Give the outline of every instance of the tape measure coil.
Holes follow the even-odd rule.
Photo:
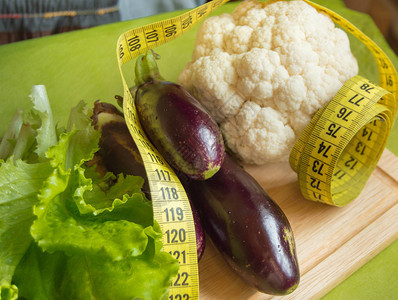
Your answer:
[[[290,153],[289,161],[291,166],[298,174],[299,183],[301,192],[306,199],[325,203],[336,206],[343,206],[351,202],[359,195],[376,166],[384,149],[396,115],[397,109],[396,100],[398,96],[397,86],[398,82],[397,72],[389,59],[377,45],[358,29],[345,19],[333,12],[321,6],[305,0],[319,11],[328,15],[338,24],[359,39],[372,53],[376,61],[379,72],[379,86],[360,76],[356,76],[345,83],[329,104],[319,110],[301,135]]]
[[[358,196],[375,167],[383,151],[392,126],[391,122],[392,112],[385,106],[378,103],[382,97],[392,98],[391,94],[360,76],[356,76],[347,82],[328,105],[319,110],[299,138],[290,155],[290,163],[292,167],[298,174],[301,192],[305,198],[337,206],[343,206],[350,202]]]

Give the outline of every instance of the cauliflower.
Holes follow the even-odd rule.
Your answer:
[[[248,0],[241,3],[232,14],[225,14],[208,18],[199,28],[192,59],[179,75],[179,82],[197,98],[207,109],[220,126],[227,146],[244,162],[254,164],[263,164],[269,162],[286,161],[295,141],[318,109],[329,102],[347,80],[358,73],[358,64],[351,52],[348,38],[345,32],[335,26],[329,17],[317,12],[314,8],[302,1],[281,1],[268,4],[252,0]]]

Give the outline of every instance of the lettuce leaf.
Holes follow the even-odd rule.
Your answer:
[[[52,168],[48,162],[33,164],[28,164],[20,160],[15,161],[9,160],[0,166],[0,294],[0,299],[15,299],[17,294],[17,288],[11,284],[15,268],[29,247],[33,240],[29,233],[29,229],[33,221],[34,217],[32,207],[39,202],[37,196],[45,179],[51,174]]]
[[[23,111],[22,109],[18,109],[14,114],[12,119],[8,126],[8,127],[0,143],[0,159],[5,159],[10,156],[12,152],[23,123]]]
[[[27,299],[60,299],[64,300],[87,299],[166,299],[168,295],[167,288],[169,284],[169,270],[175,267],[175,262],[167,253],[161,252],[153,258],[144,256],[134,257],[115,262],[107,259],[91,256],[66,256],[62,251],[51,254],[44,252],[36,245],[32,244],[15,273],[15,280],[19,282],[19,295]],[[165,287],[160,290],[160,286]]]
[[[113,260],[120,260],[128,256],[136,256],[142,254],[147,247],[148,237],[146,233],[147,227],[124,219],[111,220],[108,216],[100,214],[94,217],[93,213],[84,215],[80,213],[75,200],[81,205],[85,205],[84,197],[73,197],[80,181],[86,183],[87,179],[82,172],[76,170],[65,172],[56,168],[46,182],[43,191],[39,194],[40,202],[34,209],[37,218],[33,223],[31,230],[32,235],[40,247],[49,252],[61,250],[68,254],[88,255],[92,254],[106,256]],[[113,201],[121,205],[132,200],[136,205],[146,206],[150,217],[152,213],[151,206],[145,203],[142,193],[137,192],[130,195],[125,194],[122,201],[117,198]],[[97,191],[98,200],[103,199],[108,202],[108,198]],[[84,194],[90,193],[92,184],[87,183]],[[123,185],[123,180],[114,185],[113,189],[118,189],[119,185]]]
[[[57,143],[57,129],[53,121],[53,117],[45,87],[41,85],[32,86],[32,92],[30,96],[32,107],[25,111],[18,109],[15,113],[0,144],[0,159],[6,159],[10,157],[14,159],[22,159],[27,162],[31,163],[46,160],[45,153],[49,148]]]
[[[52,172],[52,167],[41,150],[46,150],[56,143],[55,128],[49,103],[44,86],[33,86],[31,95],[32,107],[25,111],[19,108],[14,115],[0,144],[0,266],[0,299],[16,299],[18,295],[18,289],[12,282],[14,271],[33,240],[29,232],[32,223],[34,219],[33,207],[39,201],[37,196],[44,182]]]
[[[160,226],[153,220],[152,205],[141,190],[145,179],[135,176],[119,176],[109,173],[102,177],[85,164],[97,152],[100,134],[91,125],[90,112],[82,100],[71,112],[66,129],[59,134],[52,119],[47,97],[42,93],[31,98],[42,99],[24,117],[24,123],[29,125],[30,147],[20,147],[20,154],[26,160],[14,159],[19,140],[28,141],[21,134],[24,125],[9,127],[17,129],[9,137],[16,137],[15,143],[9,143],[7,161],[0,161],[0,299],[16,299],[20,297],[31,299],[157,299],[167,298],[171,279],[177,274],[179,267],[178,261],[162,250]],[[44,140],[44,134],[49,135],[49,141]]]
[[[39,157],[44,157],[45,152],[52,146],[57,143],[56,128],[54,122],[52,113],[49,101],[45,87],[42,85],[33,86],[32,93],[30,96],[33,104],[33,109],[37,114],[40,121],[40,126],[37,130],[37,145],[36,152]]]

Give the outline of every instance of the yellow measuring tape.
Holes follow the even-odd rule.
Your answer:
[[[302,194],[309,199],[339,206],[345,205],[358,195],[376,165],[385,146],[397,109],[393,94],[397,98],[397,74],[390,60],[378,46],[350,23],[339,15],[321,6],[305,0],[319,11],[327,14],[338,24],[358,38],[368,47],[375,57],[380,75],[380,87],[358,76],[348,81],[330,103],[319,111],[300,137],[290,155],[290,164],[298,174]],[[163,235],[164,251],[169,252],[180,261],[180,270],[170,287],[170,300],[199,298],[199,286],[195,230],[190,205],[185,192],[176,175],[149,141],[139,123],[133,97],[121,70],[123,65],[143,53],[178,37],[185,33],[215,9],[230,0],[214,0],[179,16],[130,30],[121,35],[117,42],[117,58],[124,89],[124,101],[123,110],[129,130],[140,151],[147,172],[153,205],[154,217],[162,228]]]
[[[349,79],[331,101],[316,114],[299,138],[290,154],[290,166],[297,172],[301,191],[305,198],[337,206],[344,206],[356,198],[360,193],[377,164],[384,149],[397,112],[398,86],[398,79],[396,70],[390,60],[385,54],[374,42],[348,21],[337,14],[319,5],[306,1],[318,10],[330,16],[334,22],[358,38],[372,53],[376,61],[379,72],[379,87],[368,80],[359,76]]]
[[[141,154],[148,177],[154,214],[154,218],[159,224],[163,233],[163,249],[179,260],[180,270],[170,285],[169,300],[199,299],[199,279],[195,228],[190,204],[186,194],[177,176],[151,143],[146,136],[139,122],[133,98],[122,71],[122,65],[148,50],[156,47],[180,36],[206,17],[209,13],[229,0],[213,1],[173,18],[130,30],[120,36],[117,43],[117,50],[118,63],[124,89],[123,110],[127,125],[134,140]]]

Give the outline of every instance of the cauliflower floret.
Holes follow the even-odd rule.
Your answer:
[[[253,30],[251,27],[247,26],[236,26],[226,37],[225,42],[225,46],[226,52],[231,53],[242,53],[247,52],[250,46],[249,42],[252,34]]]
[[[232,31],[236,26],[233,21],[232,15],[227,14],[221,14],[223,15],[213,17],[213,19],[209,19],[205,20],[198,30],[196,42],[193,57],[195,60],[203,56],[207,56],[216,49],[224,49],[224,45],[225,35]]]
[[[228,146],[234,152],[239,154],[241,159],[247,163],[257,163],[263,159],[263,154],[258,151],[252,151],[253,144],[267,153],[267,155],[270,160],[280,159],[281,150],[287,156],[282,159],[288,159],[288,154],[290,145],[295,136],[293,129],[287,123],[283,116],[276,110],[270,107],[262,107],[252,102],[245,102],[238,114],[224,122],[221,127],[225,135],[225,139],[229,141]]]
[[[204,56],[195,61],[191,62],[191,66],[185,68],[179,76],[179,81],[185,83],[184,87],[204,105],[218,123],[222,122],[225,118],[235,115],[239,110],[244,101],[231,87],[236,84],[237,76],[236,71],[232,64],[232,56],[225,52],[218,52],[210,56]],[[191,72],[192,68],[198,72]]]
[[[260,105],[270,105],[270,100],[272,104],[273,93],[278,87],[280,83],[288,79],[289,75],[286,69],[281,65],[280,58],[277,52],[262,48],[254,48],[249,51],[238,56],[235,56],[234,67],[238,76],[236,86],[240,94],[246,99],[250,99]]]
[[[330,101],[336,93],[347,80],[358,73],[358,64],[350,49],[349,40],[346,33],[335,26],[329,17],[320,13],[303,1],[284,1],[265,3],[254,0],[248,0],[241,3],[231,15],[227,14],[208,18],[199,29],[191,62],[189,62],[179,76],[180,83],[195,95],[220,125],[227,146],[246,163],[263,164],[269,162],[286,161],[295,141],[318,109]]]

